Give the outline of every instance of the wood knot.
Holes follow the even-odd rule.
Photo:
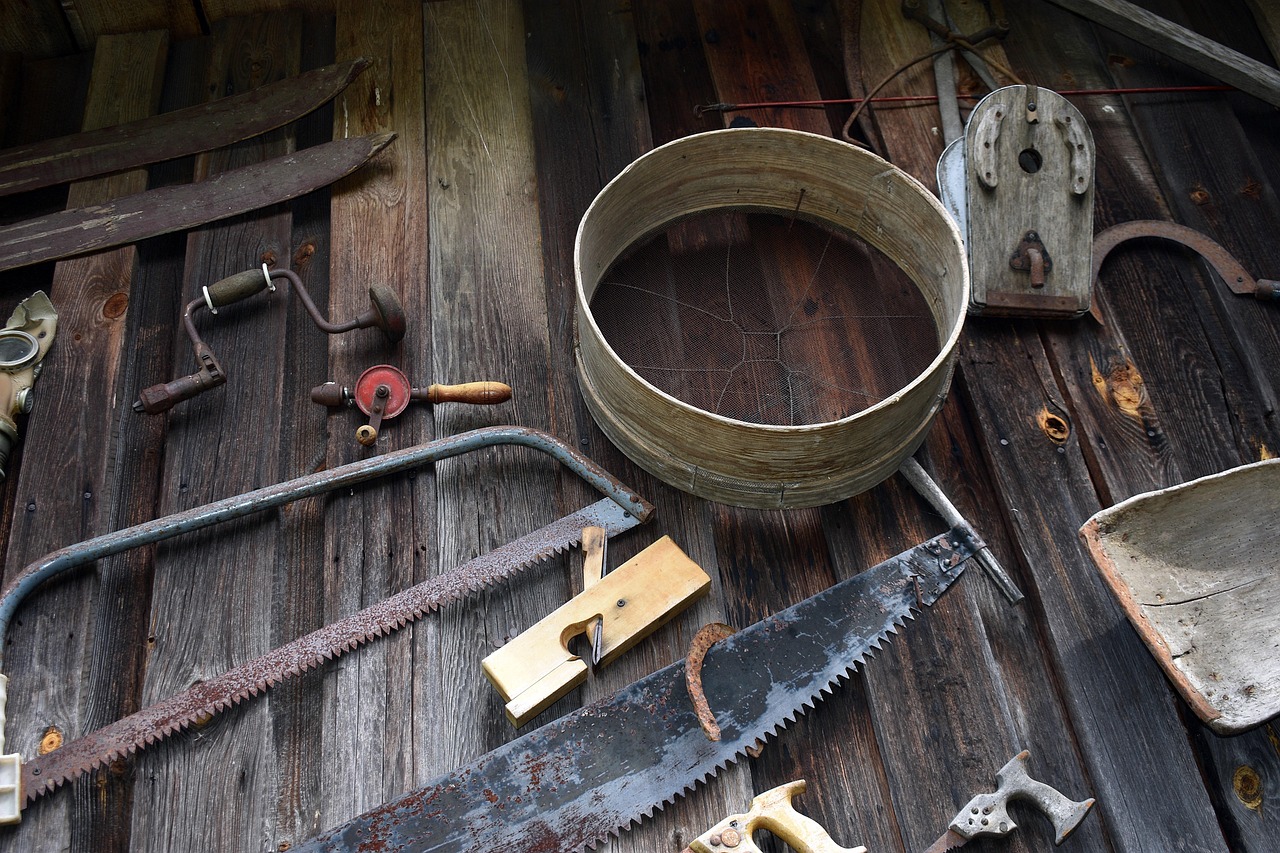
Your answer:
[[[1148,407],[1144,381],[1136,366],[1129,362],[1125,362],[1112,366],[1104,376],[1091,357],[1090,362],[1093,383],[1099,395],[1107,404],[1115,407],[1124,414],[1136,420],[1143,420],[1144,410]]]
[[[1233,788],[1241,803],[1250,809],[1256,811],[1260,809],[1263,801],[1263,789],[1261,777],[1253,768],[1247,765],[1241,765],[1236,770],[1233,776]]]
[[[39,755],[45,755],[61,747],[63,743],[63,734],[57,726],[51,725],[45,731],[38,746],[37,751]]]
[[[1070,436],[1070,427],[1066,420],[1060,416],[1051,412],[1046,407],[1038,413],[1037,418],[1038,425],[1047,437],[1056,445],[1063,445]]]
[[[1202,206],[1208,204],[1211,200],[1211,194],[1202,186],[1197,185],[1190,190],[1189,197],[1194,204]]]
[[[296,251],[293,257],[293,261],[295,268],[301,268],[307,265],[316,252],[316,247],[313,241],[308,240],[301,244]]]
[[[107,298],[102,307],[102,314],[104,318],[112,320],[119,318],[124,314],[128,306],[129,301],[129,297],[127,293],[123,291],[117,291]]]

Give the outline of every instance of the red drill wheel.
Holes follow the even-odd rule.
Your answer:
[[[376,365],[367,369],[361,374],[356,383],[353,396],[357,406],[366,415],[372,415],[377,387],[384,384],[389,391],[382,415],[382,419],[391,419],[402,413],[409,403],[412,386],[403,372],[390,365]]]

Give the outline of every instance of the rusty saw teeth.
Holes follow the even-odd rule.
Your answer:
[[[449,572],[439,575],[280,647],[255,660],[242,664],[215,678],[203,682],[23,764],[23,790],[28,803],[72,779],[138,751],[257,694],[290,677],[298,675],[378,637],[386,635],[444,605],[469,596],[577,545],[584,526],[604,527],[609,537],[636,525],[640,520],[607,497],[593,504],[474,559]]]
[[[580,851],[596,845],[681,797],[744,755],[752,746],[777,734],[853,672],[913,613],[933,603],[954,582],[980,543],[960,529],[954,529],[718,642],[708,653],[702,667],[702,686],[722,732],[721,741],[708,740],[688,697],[682,660],[592,705],[583,708],[503,746],[414,791],[293,848],[293,853],[488,850]]]

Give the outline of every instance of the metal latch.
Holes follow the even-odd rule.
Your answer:
[[[1037,232],[1029,229],[1025,234],[1010,259],[1009,265],[1012,270],[1030,272],[1031,286],[1037,288],[1043,287],[1046,282],[1046,274],[1052,270],[1053,266],[1052,260]]]

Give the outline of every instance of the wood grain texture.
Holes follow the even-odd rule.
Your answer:
[[[56,548],[123,526],[133,514],[127,485],[116,477],[120,455],[128,452],[130,437],[119,421],[124,409],[127,312],[136,262],[132,246],[58,264],[48,293],[60,315],[58,333],[35,391],[40,402],[25,425],[22,452],[49,461],[25,469],[11,484],[25,523],[11,534],[5,565],[17,568]],[[146,573],[146,559],[131,554],[34,596],[10,634],[10,641],[24,635],[8,655],[7,666],[11,681],[7,741],[15,751],[33,755],[51,725],[68,738],[120,715],[136,698],[136,693],[107,697],[87,689],[134,678],[137,662],[128,641],[141,615],[112,595],[136,572]],[[158,104],[168,41],[164,33],[148,32],[102,40],[95,59],[82,126],[91,129],[151,115]],[[21,838],[0,838],[15,849],[62,849],[67,843],[86,850],[95,833],[116,850],[129,842],[119,824],[120,812],[94,812],[89,779],[75,786],[79,794],[35,815]],[[138,170],[111,178],[77,183],[70,188],[69,205],[92,203],[146,189],[147,173]],[[122,620],[109,643],[95,642],[99,632],[115,631],[112,615]],[[89,672],[89,684],[64,677],[67,672]],[[127,817],[128,804],[115,801]]]
[[[78,48],[82,50],[91,49],[102,36],[151,29],[167,30],[174,39],[194,37],[201,34],[202,28],[197,4],[186,0],[167,2],[163,0],[146,0],[142,2],[129,2],[125,0],[70,0],[61,4],[66,26],[70,31]]]
[[[410,314],[407,338],[394,348],[372,330],[329,339],[329,378],[349,384],[369,365],[391,361],[422,384],[430,331],[423,307],[429,301],[421,6],[413,2],[338,3],[335,38],[336,60],[370,55],[374,65],[333,104],[333,137],[340,138],[378,130],[394,130],[399,138],[368,168],[333,187],[329,255],[329,316],[347,318],[368,307],[367,287],[377,284],[393,288]],[[373,643],[326,676],[320,714],[323,737],[319,763],[333,773],[320,790],[313,819],[320,828],[333,825],[407,790],[418,773],[419,752],[414,741],[416,702],[429,702],[413,686],[415,626]],[[331,622],[422,580],[433,566],[425,551],[436,494],[433,476],[424,474],[371,485],[328,503],[324,513],[324,622]],[[358,422],[346,411],[329,415],[325,465],[333,466],[370,455],[352,438]],[[420,412],[407,414],[382,431],[380,447],[406,447],[427,440],[432,435]]]
[[[148,704],[263,653],[271,647],[272,590],[277,523],[272,518],[251,518],[169,543],[157,550],[152,602],[152,637],[142,703]],[[265,299],[220,313],[204,334],[230,376],[227,386],[182,404],[171,413],[158,514],[166,514],[274,482],[278,468],[279,409],[263,406],[262,399],[278,399],[287,301]],[[246,848],[259,845],[275,804],[276,760],[271,748],[269,699],[249,703],[155,749],[143,753],[135,766],[144,783],[134,792],[133,849]],[[298,73],[300,28],[295,18],[247,18],[215,28],[203,81],[207,94],[241,91]],[[208,283],[266,261],[287,257],[290,235],[289,213],[283,206],[189,233],[183,289],[189,296]],[[290,151],[293,140],[279,131],[197,158],[196,175],[210,175]],[[179,336],[175,364],[190,365],[189,342]],[[243,798],[244,789],[257,791],[256,797]]]
[[[270,706],[273,745],[277,759],[278,792],[268,850],[291,846],[325,828],[319,824],[318,807],[330,778],[324,770],[324,718],[314,710],[322,704],[328,671],[322,667],[312,675],[288,680],[273,689]],[[320,333],[298,305],[292,305],[287,320],[285,351],[289,354],[283,362],[278,482],[318,470],[323,465],[328,438],[328,411],[310,401],[309,389],[329,376],[329,337]],[[326,501],[318,499],[289,505],[280,512],[270,646],[276,648],[324,625]],[[295,200],[291,206],[292,256],[287,265],[300,275],[317,306],[329,304],[330,236],[330,193],[317,191]],[[301,70],[320,67],[334,61],[334,17],[308,14],[301,19]],[[300,149],[332,139],[334,107],[330,103],[296,123],[296,144]]]
[[[71,32],[58,0],[33,0],[33,2],[0,4],[0,50],[15,52],[31,58],[45,58],[74,52],[77,48]]]
[[[1276,69],[1253,60],[1151,11],[1126,0],[1050,0],[1056,4],[1160,51],[1274,105],[1280,105],[1280,73]]]
[[[549,407],[553,433],[564,436],[659,506],[656,521],[609,543],[609,563],[615,566],[665,532],[712,576],[712,592],[663,629],[609,667],[593,673],[582,689],[551,708],[552,715],[600,698],[685,655],[691,638],[701,624],[725,620],[722,589],[707,505],[660,482],[622,455],[596,428],[578,390],[573,344],[573,239],[582,213],[605,182],[650,147],[652,137],[663,131],[679,135],[681,122],[698,121],[686,105],[672,115],[653,105],[653,98],[665,98],[666,87],[685,82],[680,74],[641,75],[658,52],[702,61],[698,39],[675,51],[666,37],[646,36],[629,6],[574,2],[526,4],[531,107],[540,191],[539,200],[550,340]],[[745,765],[723,770],[713,784],[654,815],[610,844],[620,852],[679,851],[695,836],[750,797],[751,789]],[[558,513],[585,505],[592,493],[573,478],[561,478],[556,486]],[[634,14],[659,12],[666,6],[647,4],[634,10]],[[714,95],[708,86],[698,97]]]

